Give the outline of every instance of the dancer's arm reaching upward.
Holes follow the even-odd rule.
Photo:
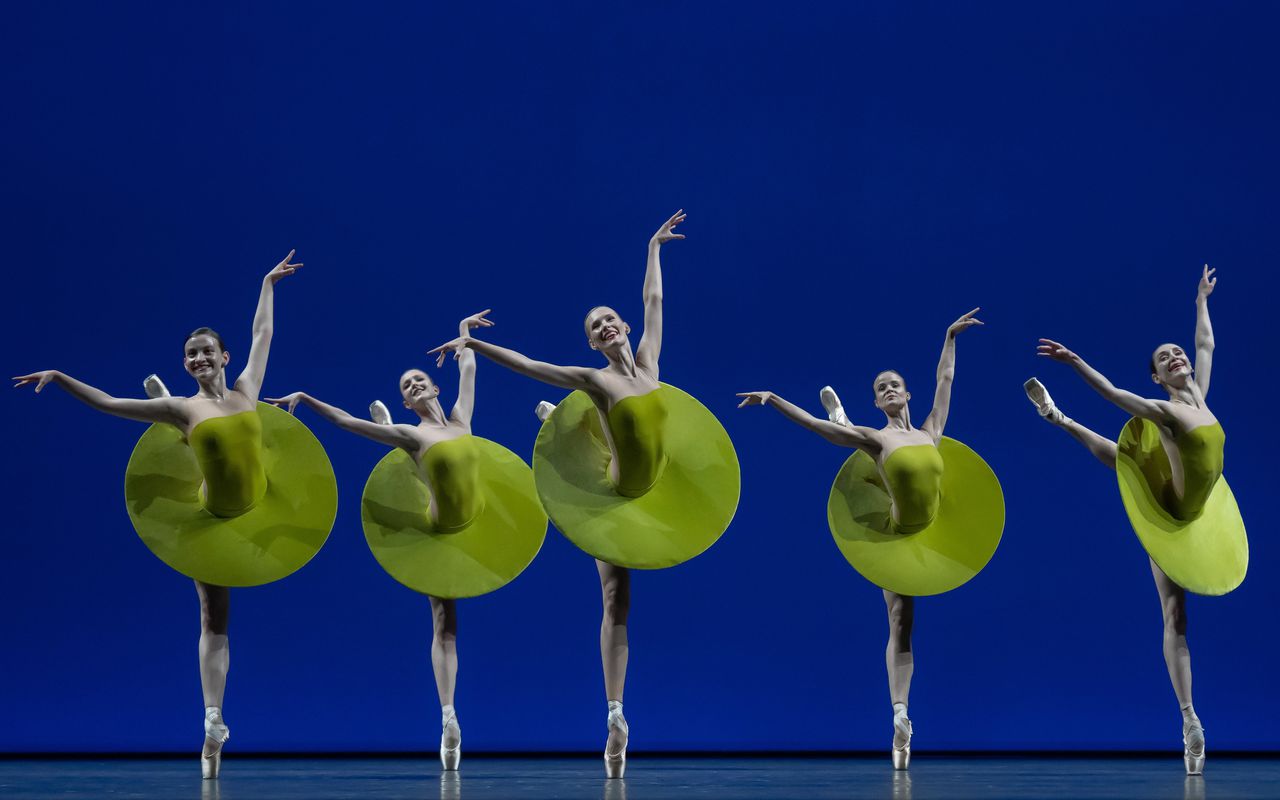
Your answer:
[[[244,369],[234,384],[233,389],[240,391],[252,401],[257,401],[265,373],[274,326],[273,300],[275,283],[283,277],[291,275],[304,264],[289,262],[296,251],[292,251],[264,277],[258,304],[253,323],[252,342],[249,355]]]
[[[837,445],[868,451],[873,457],[880,446],[879,432],[869,427],[852,425],[842,425],[817,418],[774,393],[766,391],[740,393],[736,395],[745,399],[737,407],[741,408],[758,405],[773,405],[786,417]]]
[[[414,434],[414,426],[399,424],[382,424],[355,417],[344,410],[321,401],[303,392],[296,392],[277,398],[267,398],[267,402],[284,407],[291,415],[300,403],[311,408],[324,418],[341,428],[389,446],[402,448],[416,457],[418,441]]]
[[[974,317],[979,309],[975,308],[958,319],[948,328],[937,370],[935,396],[933,408],[921,427],[929,434],[936,444],[941,439],[949,413],[950,398],[955,368],[955,338],[958,333],[970,327],[985,324]]]
[[[31,383],[35,383],[35,392],[39,393],[45,385],[52,383],[61,387],[69,394],[94,409],[116,416],[143,422],[172,424],[184,429],[188,420],[185,398],[169,397],[150,399],[117,398],[56,370],[48,370],[12,378],[17,381],[15,388]]]
[[[1209,389],[1212,364],[1212,355],[1214,348],[1214,337],[1208,307],[1208,298],[1216,286],[1216,278],[1211,277],[1216,269],[1210,269],[1206,263],[1199,286],[1196,303],[1197,309],[1197,325],[1195,338],[1196,356],[1194,367],[1195,380],[1201,391],[1202,395],[1207,396]]]
[[[531,359],[516,351],[479,340],[468,335],[459,337],[428,352],[437,355],[437,366],[442,365],[447,355],[452,352],[456,358],[469,349],[500,365],[544,383],[571,390],[594,391],[594,375],[596,370],[584,367],[565,367]]]
[[[667,242],[686,237],[673,231],[687,217],[681,209],[665,222],[649,241],[645,281],[643,289],[644,315],[644,330],[635,356],[637,365],[649,371],[656,380],[659,373],[659,358],[662,344],[663,324],[663,290],[660,259],[660,247]]]
[[[474,353],[469,349],[465,349],[458,353],[459,381],[458,395],[451,413],[453,419],[469,427],[474,409],[474,394],[476,366]],[[484,317],[492,310],[487,309],[462,320],[459,324],[460,337],[469,337],[471,327],[492,327],[494,323]]]
[[[1170,421],[1163,402],[1142,397],[1128,391],[1117,388],[1104,376],[1085,362],[1082,358],[1058,342],[1042,338],[1037,349],[1038,355],[1072,366],[1082,378],[1102,396],[1132,415],[1163,425]]]

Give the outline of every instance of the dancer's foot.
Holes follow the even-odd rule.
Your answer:
[[[895,712],[893,721],[894,731],[892,751],[892,759],[894,770],[905,770],[909,768],[911,752],[910,742],[913,731],[911,722],[907,715],[906,706],[898,703],[895,707]]]
[[[540,421],[545,422],[554,411],[557,406],[547,401],[540,401],[535,408],[535,414]]]
[[[442,732],[440,750],[440,756],[443,769],[447,771],[458,770],[461,756],[460,747],[461,735],[456,713],[452,704],[442,708]]]
[[[629,735],[629,727],[623,715],[621,702],[611,701],[607,721],[608,737],[604,754],[606,778],[623,778],[626,764],[626,751]]]
[[[207,779],[217,779],[220,771],[221,753],[223,745],[229,738],[229,730],[222,718],[220,708],[211,706],[206,708],[204,727],[206,735],[201,757],[202,778]]]
[[[1184,760],[1187,776],[1202,775],[1206,756],[1206,746],[1203,728],[1198,717],[1193,715],[1189,718],[1184,720],[1183,730],[1184,750]]]
[[[375,400],[370,404],[369,409],[370,417],[373,422],[383,425],[389,425],[393,423],[387,406],[381,400]]]
[[[143,384],[146,395],[149,399],[156,399],[172,396],[158,375],[153,374],[144,379]]]
[[[834,423],[842,425],[849,425],[850,423],[844,411],[841,403],[837,395],[831,386],[824,386],[820,391],[820,399],[824,408],[828,413],[829,420]]]
[[[1024,389],[1028,397],[1036,407],[1041,416],[1051,423],[1062,426],[1073,421],[1056,406],[1044,385],[1033,377],[1024,383]]]

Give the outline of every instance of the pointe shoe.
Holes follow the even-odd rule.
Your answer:
[[[1183,730],[1184,750],[1184,762],[1187,776],[1202,775],[1206,756],[1206,747],[1204,729],[1197,718],[1192,722],[1184,722]]]
[[[829,420],[834,423],[841,425],[849,425],[850,423],[844,411],[841,403],[837,395],[831,386],[824,386],[820,391],[820,399],[824,408],[828,413]]]
[[[911,722],[904,711],[903,713],[895,714],[894,721],[894,734],[892,746],[892,762],[895,770],[905,770],[909,768],[911,753],[910,741],[913,731]]]
[[[535,414],[541,422],[545,422],[554,411],[557,406],[547,401],[541,401],[535,408]]]
[[[1039,380],[1033,377],[1024,383],[1024,390],[1028,398],[1037,408],[1040,415],[1053,424],[1064,425],[1073,421],[1057,408],[1047,390]]]
[[[440,751],[440,756],[442,767],[445,771],[456,771],[459,767],[461,756],[460,744],[461,740],[460,728],[455,711],[450,710],[444,714]]]
[[[156,399],[172,396],[158,375],[153,374],[145,378],[143,382],[144,391],[149,399]]]
[[[379,400],[375,400],[370,404],[369,409],[370,417],[373,422],[382,425],[389,425],[393,423],[387,406]]]
[[[220,770],[222,746],[229,738],[229,730],[218,711],[207,712],[204,724],[206,740],[201,756],[202,779],[218,779]],[[209,752],[210,742],[214,749]]]
[[[611,753],[608,742],[604,754],[604,761],[606,777],[610,779],[620,779],[624,777],[626,762],[626,751],[629,735],[629,727],[622,713],[618,711],[609,713],[607,720],[607,726],[609,733],[609,740],[613,740],[618,749]]]

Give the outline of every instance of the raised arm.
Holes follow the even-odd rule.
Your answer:
[[[937,371],[936,379],[935,398],[933,408],[921,427],[937,442],[942,436],[948,416],[955,365],[955,337],[962,331],[974,326],[984,324],[974,316],[979,309],[975,308],[954,322],[947,330]]]
[[[1195,338],[1196,356],[1194,367],[1195,380],[1203,395],[1207,396],[1209,390],[1214,346],[1214,339],[1208,307],[1208,298],[1216,286],[1216,278],[1211,277],[1216,269],[1210,269],[1206,263],[1199,286],[1196,303],[1197,309],[1197,325]]]
[[[738,393],[743,399],[738,408],[759,405],[771,405],[792,421],[818,434],[833,443],[841,446],[871,451],[872,456],[879,447],[878,431],[868,427],[838,424],[817,418],[774,393],[765,391]]]
[[[284,407],[292,414],[300,403],[311,408],[324,418],[341,428],[392,447],[402,448],[414,454],[418,445],[412,426],[392,424],[382,424],[358,418],[341,409],[323,402],[303,392],[297,392],[278,398],[267,398],[267,402]]]
[[[437,355],[437,366],[441,366],[449,352],[458,360],[466,350],[471,350],[506,368],[545,383],[567,389],[588,391],[592,389],[595,370],[583,367],[565,367],[531,359],[518,352],[467,336],[461,336],[428,352]]]
[[[16,381],[15,388],[31,383],[35,383],[35,392],[39,393],[45,385],[52,383],[61,387],[69,394],[94,409],[116,416],[144,422],[172,424],[184,429],[187,422],[186,406],[183,398],[168,397],[151,399],[116,398],[98,389],[55,370],[49,370],[12,378]]]
[[[454,419],[469,426],[474,408],[474,391],[476,366],[474,353],[469,349],[465,349],[458,353],[459,387],[457,398],[451,414]],[[459,333],[461,338],[469,338],[471,327],[492,327],[494,323],[484,317],[492,310],[487,309],[462,320],[459,324]]]
[[[657,377],[662,340],[663,312],[663,291],[660,258],[660,249],[663,244],[676,239],[685,239],[684,235],[675,233],[673,229],[687,217],[681,209],[665,222],[649,240],[646,273],[643,291],[644,313],[644,329],[636,354],[636,363]]]
[[[256,402],[264,379],[273,331],[274,320],[273,307],[274,285],[281,278],[291,274],[304,265],[300,263],[289,263],[295,252],[291,250],[289,254],[264,277],[258,304],[253,323],[252,342],[248,358],[244,369],[238,378],[233,388],[243,393],[251,400]]]
[[[1083,359],[1060,343],[1042,338],[1037,349],[1039,355],[1072,366],[1089,385],[1105,398],[1132,415],[1164,425],[1168,421],[1165,411],[1160,402],[1139,396],[1131,392],[1117,388],[1104,376],[1086,363]]]

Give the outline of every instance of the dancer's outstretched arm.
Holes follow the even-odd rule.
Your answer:
[[[954,322],[947,330],[937,372],[934,406],[921,427],[933,438],[935,445],[941,438],[949,413],[949,408],[955,365],[955,338],[958,333],[970,327],[984,324],[974,316],[980,308],[975,308]]]
[[[843,425],[819,419],[772,392],[764,391],[737,393],[744,400],[737,407],[741,408],[758,405],[772,405],[794,422],[816,433],[835,444],[856,449],[873,449],[879,446],[878,431],[865,426]]]
[[[458,396],[451,413],[453,419],[469,427],[474,409],[474,394],[476,366],[474,353],[467,349],[458,353],[459,381]],[[459,324],[460,337],[469,337],[471,327],[492,327],[494,323],[484,317],[492,310],[487,309],[462,320]]]
[[[418,446],[413,426],[401,424],[382,424],[355,417],[344,410],[321,401],[303,392],[295,392],[279,398],[267,398],[267,402],[284,407],[292,415],[298,405],[303,404],[313,409],[321,416],[341,428],[389,446],[402,448],[413,454]]]
[[[596,370],[584,367],[565,367],[531,359],[521,353],[467,336],[461,336],[428,352],[437,355],[437,366],[442,365],[447,355],[452,352],[457,359],[464,351],[471,350],[509,369],[548,384],[568,389],[589,391],[594,388],[594,377]]]
[[[649,241],[645,282],[643,290],[644,314],[644,330],[636,352],[636,364],[647,370],[656,378],[658,374],[663,328],[663,291],[660,258],[661,245],[673,240],[686,238],[681,234],[674,233],[675,227],[687,217],[681,209],[665,222]]]
[[[171,424],[185,428],[187,418],[185,398],[168,397],[152,399],[117,398],[56,370],[47,370],[27,375],[14,377],[15,388],[31,383],[35,383],[35,392],[39,393],[45,385],[52,383],[59,386],[72,396],[95,409],[112,415],[143,422]]]
[[[1212,355],[1214,348],[1214,339],[1208,307],[1208,298],[1216,286],[1216,278],[1211,277],[1216,269],[1210,269],[1206,263],[1199,286],[1196,303],[1197,307],[1197,326],[1195,339],[1196,359],[1194,366],[1195,380],[1203,395],[1208,395],[1212,365]]]
[[[1162,424],[1169,420],[1163,404],[1159,401],[1144,398],[1128,391],[1117,388],[1104,376],[1085,362],[1082,358],[1058,342],[1042,338],[1037,349],[1039,355],[1072,366],[1082,378],[1102,396],[1132,415]]]
[[[296,251],[292,251],[264,277],[253,324],[252,341],[249,355],[244,369],[234,384],[233,389],[240,391],[252,401],[257,401],[265,373],[274,326],[273,301],[275,283],[283,277],[291,274],[304,265],[300,263],[289,263]]]

